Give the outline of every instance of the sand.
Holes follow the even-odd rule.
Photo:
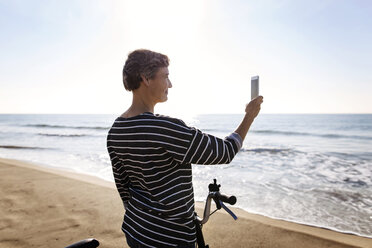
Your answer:
[[[100,241],[100,247],[127,247],[124,235],[120,229],[124,211],[121,201],[113,183],[84,175],[48,168],[20,161],[5,159],[0,159],[0,247],[63,247],[83,239],[94,237]],[[239,209],[233,209],[239,218],[236,222],[228,215],[221,211],[213,215],[203,229],[206,242],[212,247],[318,247],[372,247],[372,239],[337,232],[320,228],[271,219],[263,216],[251,214]],[[202,203],[197,203],[197,212],[202,214],[200,207]]]

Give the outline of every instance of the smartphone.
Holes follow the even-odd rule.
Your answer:
[[[259,76],[253,76],[255,77],[251,77],[251,100],[259,96]]]

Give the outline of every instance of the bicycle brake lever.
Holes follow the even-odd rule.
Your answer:
[[[238,218],[230,209],[226,207],[224,203],[221,201],[219,201],[219,202],[222,207],[223,209],[224,207],[224,210],[230,214],[234,219],[235,220],[239,219]]]

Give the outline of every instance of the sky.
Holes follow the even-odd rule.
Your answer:
[[[0,0],[0,113],[26,113],[121,114],[131,105],[132,93],[125,91],[122,82],[122,68],[129,52],[139,48],[145,48],[166,54],[170,59],[169,70],[173,88],[169,90],[168,102],[156,105],[155,113],[180,116],[222,113],[244,113],[245,106],[250,100],[250,80],[252,76],[260,75],[260,95],[265,97],[260,113],[372,113],[372,1],[344,0],[329,1],[325,0],[303,1],[299,0],[245,1],[159,0],[155,1],[97,0],[23,0]]]

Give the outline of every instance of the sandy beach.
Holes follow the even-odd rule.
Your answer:
[[[63,247],[83,239],[93,237],[100,241],[100,247],[127,247],[124,235],[120,229],[124,211],[121,201],[113,183],[93,177],[48,168],[20,161],[5,159],[0,159],[0,194],[0,248],[21,247]],[[372,247],[372,239],[337,232],[324,229],[277,220],[249,213],[239,209],[233,209],[239,218],[236,222],[228,215],[221,211],[213,215],[208,223],[203,229],[205,238],[210,247]],[[202,203],[197,203],[197,212],[201,214]]]

